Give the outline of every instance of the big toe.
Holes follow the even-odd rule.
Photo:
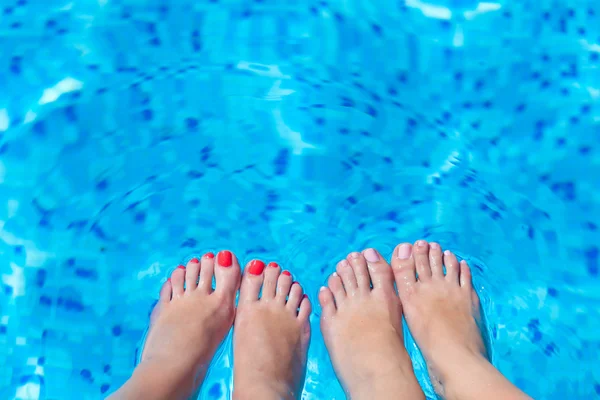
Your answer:
[[[264,278],[265,263],[260,260],[253,260],[246,265],[240,289],[240,299],[239,297],[240,304],[252,303],[253,302],[258,301],[260,294]]]
[[[231,251],[223,250],[217,254],[217,260],[214,271],[215,281],[215,292],[225,295],[231,296],[235,296],[235,294],[240,285],[240,267],[236,256]]]

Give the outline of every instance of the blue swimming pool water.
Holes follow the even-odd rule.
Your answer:
[[[0,399],[97,399],[115,391],[130,375],[150,309],[162,282],[182,258],[230,247],[244,262],[256,257],[279,262],[291,270],[313,299],[338,260],[351,251],[374,245],[388,256],[397,242],[425,238],[438,241],[474,264],[475,283],[484,303],[496,366],[521,388],[538,399],[582,399],[600,396],[599,347],[600,137],[600,5],[595,1],[550,1],[392,0],[315,1],[3,0],[0,9]],[[304,399],[341,399],[344,395],[335,379],[317,326],[320,309],[316,307]],[[212,368],[202,391],[202,399],[227,399],[231,389],[231,350],[227,342]],[[421,358],[409,339],[417,373],[429,396],[433,397]]]

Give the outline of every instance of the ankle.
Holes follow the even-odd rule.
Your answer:
[[[441,385],[446,386],[454,380],[464,378],[464,372],[466,369],[479,368],[485,367],[487,365],[491,365],[487,357],[480,353],[467,351],[463,351],[459,352],[449,352],[443,355],[443,362],[436,360],[430,364],[428,363],[430,370],[437,379]]]
[[[437,393],[446,399],[458,399],[463,398],[466,391],[465,384],[470,381],[465,379],[467,376],[478,381],[478,383],[482,383],[490,377],[499,373],[484,355],[473,353],[467,353],[454,356],[451,362],[446,362],[441,369],[434,366],[430,367],[430,374],[435,381],[431,380]]]
[[[204,377],[206,372],[206,368],[196,368],[193,366],[189,366],[175,360],[160,360],[146,360],[137,365],[130,379],[124,388],[130,390],[141,398],[148,399],[161,399],[165,398],[180,399],[186,399],[193,393],[195,388],[199,386]],[[129,398],[127,395],[122,398]]]

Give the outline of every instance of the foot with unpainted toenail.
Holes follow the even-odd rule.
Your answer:
[[[466,261],[459,262],[454,254],[447,250],[443,252],[439,244],[419,240],[415,244],[405,243],[398,245],[394,251],[391,263],[406,322],[427,363],[432,383],[437,393],[445,399],[529,399],[526,395],[513,385],[490,363],[488,354],[482,335],[481,326],[482,318],[479,299],[472,285],[471,271]]]
[[[329,279],[327,287],[321,288],[319,298],[322,309],[321,322],[322,333],[336,373],[348,397],[355,400],[370,399],[425,399],[415,376],[409,356],[405,347],[402,329],[402,305],[395,291],[392,269],[382,256],[374,249],[367,249],[361,253],[357,252],[351,253],[337,264],[336,271]]]

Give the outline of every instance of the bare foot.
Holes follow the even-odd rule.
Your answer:
[[[276,263],[270,263],[267,267],[261,260],[253,260],[246,267],[242,281],[234,332],[234,399],[262,399],[267,400],[296,399],[300,398],[304,381],[310,335],[309,316],[311,312],[311,305],[307,296],[303,295],[302,287],[296,282],[292,282],[291,274],[287,271],[282,271]]]
[[[375,249],[368,249],[361,253],[350,253],[346,259],[338,263],[336,272],[330,277],[327,288],[322,288],[319,297],[322,308],[321,326],[326,345],[336,373],[349,398],[356,399],[397,399],[401,396],[407,399],[424,399],[423,393],[415,377],[410,359],[404,345],[402,329],[402,307],[394,289],[392,269]]]
[[[187,268],[181,266],[176,269],[160,291],[160,299],[152,313],[150,329],[146,339],[140,364],[136,368],[130,380],[114,394],[114,398],[131,399],[186,399],[199,389],[211,361],[217,348],[231,327],[235,316],[235,297],[240,281],[240,269],[236,258],[230,251],[221,251],[217,257],[217,264],[212,253],[205,254],[201,260],[193,259],[187,264]],[[212,288],[213,274],[216,281],[216,289]]]
[[[473,399],[484,398],[513,399],[528,398],[501,375],[489,362],[480,327],[481,315],[479,299],[472,285],[470,268],[465,261],[458,262],[456,257],[448,250],[443,254],[439,244],[418,240],[414,246],[407,243],[401,244],[395,249],[392,262],[397,288],[403,305],[406,322],[427,363],[433,385],[436,390],[442,397],[450,399]]]

